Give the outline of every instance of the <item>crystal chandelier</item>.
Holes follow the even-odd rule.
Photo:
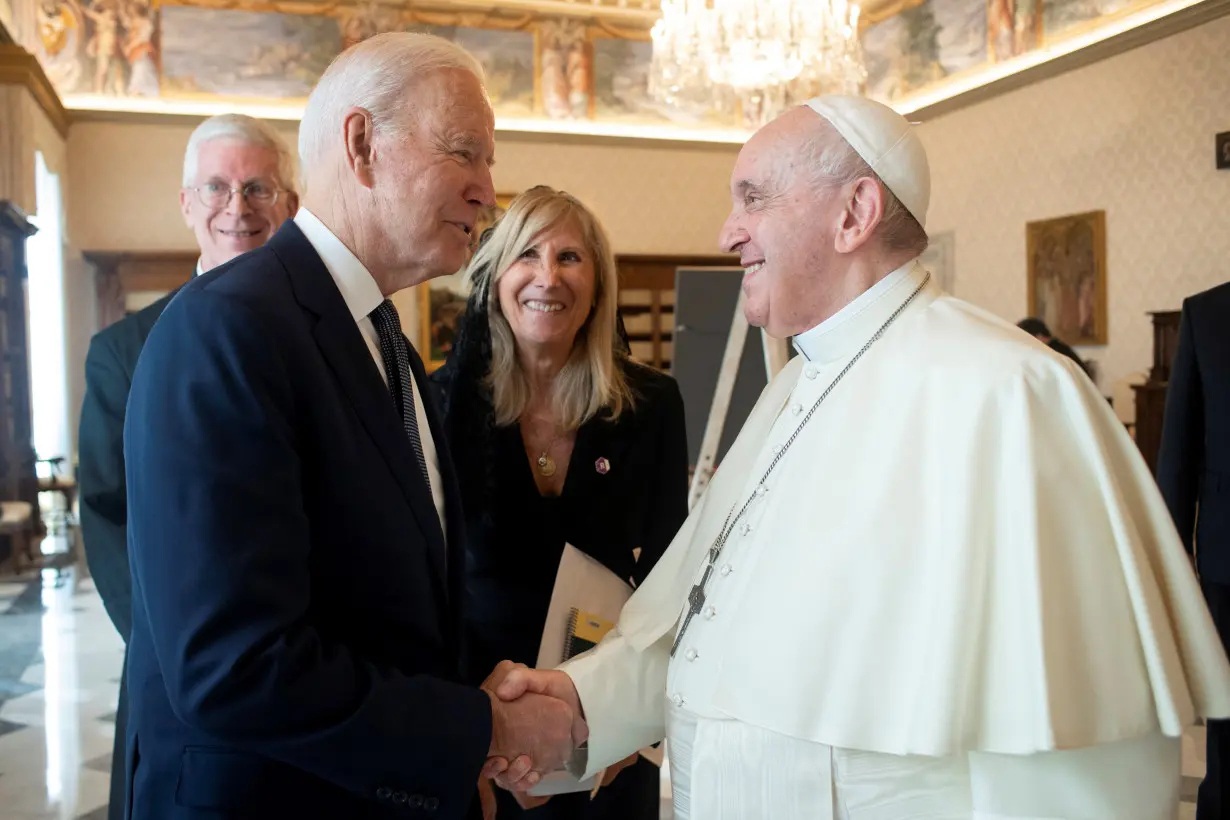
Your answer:
[[[661,0],[662,18],[652,27],[653,53],[649,82],[651,97],[668,107],[693,116],[738,114],[746,128],[760,127],[791,106],[823,93],[862,94],[867,77],[858,36],[859,6],[855,0]]]

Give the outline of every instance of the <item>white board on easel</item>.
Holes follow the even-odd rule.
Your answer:
[[[776,339],[763,332],[749,337],[750,326],[745,318],[741,268],[677,268],[673,367],[672,372],[683,394],[688,421],[689,450],[694,470],[689,496],[689,508],[702,494],[724,452],[733,441],[764,386],[787,363],[790,354],[787,340]]]

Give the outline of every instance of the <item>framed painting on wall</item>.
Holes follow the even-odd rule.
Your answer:
[[[1073,346],[1108,344],[1106,250],[1107,244],[1105,211],[1095,211],[1027,223],[1027,314],[1042,319],[1056,337]]]
[[[452,349],[452,344],[469,295],[469,288],[464,269],[447,276],[437,278],[418,286],[418,302],[419,326],[416,348],[423,360],[428,373],[443,365]],[[476,246],[483,231],[495,223],[505,213],[515,194],[497,194],[495,207],[487,209],[480,216],[472,232],[472,247]]]

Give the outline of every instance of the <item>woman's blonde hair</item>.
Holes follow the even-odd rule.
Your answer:
[[[553,410],[560,424],[567,430],[576,429],[605,408],[612,419],[632,404],[633,397],[625,377],[617,337],[618,284],[616,266],[607,235],[594,215],[573,196],[546,186],[536,186],[517,196],[472,258],[466,273],[473,289],[483,301],[488,315],[491,341],[490,368],[483,381],[491,393],[496,425],[506,426],[518,421],[530,402],[530,386],[516,351],[516,339],[499,303],[498,281],[520,256],[549,230],[575,219],[591,257],[595,274],[594,303],[586,320],[577,333],[570,356],[554,381]]]

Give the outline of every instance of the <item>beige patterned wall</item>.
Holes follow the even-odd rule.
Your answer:
[[[552,141],[531,136],[498,134],[495,173],[497,191],[514,192],[542,183],[564,188],[595,209],[611,234],[617,253],[716,253],[717,234],[729,208],[727,185],[738,147],[605,141]],[[74,170],[74,184],[69,196],[70,221],[77,246],[89,250],[161,250],[193,248],[193,239],[179,215],[178,198],[183,151],[193,126],[80,122],[72,127],[69,142],[70,163]],[[293,148],[298,135],[294,124],[281,124],[278,128]]]
[[[514,193],[539,183],[564,188],[592,207],[604,222],[618,253],[716,253],[717,235],[729,209],[727,184],[738,146],[688,145],[673,143],[598,141],[553,141],[532,135],[497,135],[497,162],[494,173],[497,191]],[[75,248],[82,250],[176,250],[194,248],[192,235],[184,225],[178,205],[183,153],[193,126],[81,122],[72,127],[67,147],[74,180],[68,192],[69,223]],[[417,338],[418,314],[416,293],[408,290],[393,297],[409,338]],[[84,364],[85,345],[70,352],[70,370],[76,374]],[[278,128],[293,150],[297,137],[296,125],[283,123]]]
[[[46,161],[54,171],[63,166],[64,142],[24,85],[0,84],[0,148],[0,199],[8,199],[28,214],[35,213],[35,151],[44,151]],[[47,140],[48,134],[55,139]]]
[[[1147,311],[1180,308],[1182,297],[1230,279],[1230,171],[1215,169],[1214,134],[1230,129],[1230,18],[1223,19],[927,123],[920,129],[932,163],[933,194],[928,226],[933,232],[955,230],[956,294],[1015,322],[1026,310],[1025,222],[1102,208],[1107,213],[1109,346],[1081,348],[1082,356],[1099,360],[1102,391],[1109,394],[1115,381],[1152,363],[1152,334]]]

